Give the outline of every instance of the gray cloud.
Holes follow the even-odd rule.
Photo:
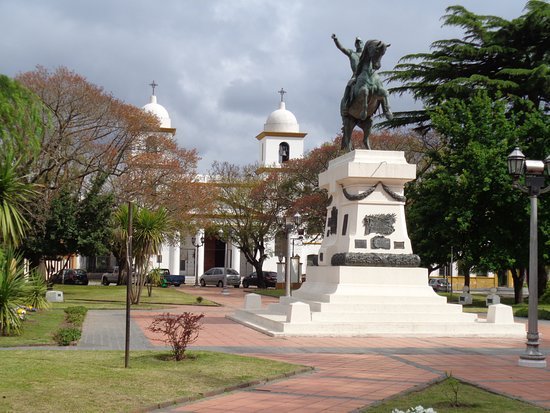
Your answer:
[[[514,0],[448,0],[389,0],[385,2],[370,0],[348,0],[341,2],[330,0],[164,0],[156,3],[140,0],[97,0],[93,2],[77,2],[73,0],[1,0],[0,5],[0,25],[4,34],[0,39],[0,72],[10,76],[33,69],[38,63],[52,70],[63,64],[127,103],[142,106],[148,102],[150,93],[149,83],[154,79],[159,85],[157,92],[158,100],[169,112],[181,145],[198,149],[202,159],[200,170],[206,172],[214,159],[242,164],[256,162],[258,154],[256,136],[262,129],[267,116],[278,107],[280,87],[285,87],[287,108],[295,114],[303,131],[308,132],[305,148],[311,148],[335,136],[340,131],[339,100],[351,72],[346,58],[335,47],[329,35],[336,33],[344,45],[352,47],[355,36],[380,39],[392,44],[383,61],[383,70],[391,69],[404,54],[428,51],[431,41],[460,35],[459,31],[441,27],[441,18],[446,6],[458,3],[477,13],[513,18],[521,14],[525,2]],[[391,99],[394,110],[409,109],[415,104],[406,96]]]

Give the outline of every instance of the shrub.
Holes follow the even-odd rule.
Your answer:
[[[514,315],[518,317],[528,317],[528,307],[521,307],[514,310]],[[543,309],[538,308],[538,319],[549,320],[550,320],[550,311]]]
[[[202,296],[198,296],[197,298],[196,296],[196,302],[199,304],[201,304],[203,300],[203,297]]]
[[[87,308],[83,306],[71,306],[73,307],[68,307],[64,310],[66,314],[65,317],[66,322],[76,327],[82,326],[85,317],[87,312]]]
[[[548,304],[550,304],[550,284],[548,284],[546,288],[544,293],[539,300],[539,303]]]
[[[46,309],[50,308],[51,304],[50,302],[46,300],[47,284],[46,279],[39,273],[35,269],[30,273],[27,288],[27,297],[26,304],[38,310],[42,309]]]
[[[21,334],[22,328],[22,321],[17,312],[18,307],[25,305],[25,299],[27,293],[23,267],[21,263],[21,257],[16,254],[10,247],[4,250],[0,250],[0,335],[7,336]]]
[[[187,312],[185,312],[180,315],[173,315],[169,313],[164,313],[156,317],[148,328],[151,332],[163,334],[166,337],[157,340],[170,344],[175,361],[179,361],[185,358],[185,352],[188,345],[197,339],[201,327],[201,320],[205,314],[198,315]]]
[[[79,328],[73,327],[62,327],[55,332],[53,336],[54,340],[56,341],[58,345],[63,346],[67,346],[79,340],[81,336],[81,332]]]

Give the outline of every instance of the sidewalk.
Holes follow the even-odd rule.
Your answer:
[[[550,368],[540,369],[517,367],[518,356],[525,350],[525,340],[473,338],[419,338],[381,337],[359,338],[270,337],[228,320],[225,316],[242,306],[245,292],[241,289],[229,289],[229,295],[222,295],[220,289],[214,287],[198,288],[186,286],[181,290],[220,303],[222,307],[201,307],[200,311],[206,315],[200,337],[190,348],[234,353],[285,361],[314,367],[314,372],[197,401],[154,411],[164,412],[350,412],[445,376],[447,371],[457,378],[486,389],[550,409]],[[144,337],[152,339],[153,335],[146,329],[156,312],[148,311],[132,311],[132,319],[143,346],[159,348],[159,341],[148,342]],[[542,337],[550,337],[550,322],[539,322],[539,330]],[[546,354],[550,354],[550,341],[542,341],[541,350]],[[181,307],[170,312],[189,311],[200,312],[197,307]],[[277,300],[272,298],[262,297],[263,304]]]

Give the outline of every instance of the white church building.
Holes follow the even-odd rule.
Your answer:
[[[213,237],[205,238],[204,231],[200,230],[197,234],[181,237],[179,245],[163,245],[161,252],[158,256],[153,258],[151,264],[153,268],[168,268],[172,274],[186,275],[186,283],[194,283],[198,277],[211,267],[223,267],[226,261],[228,267],[235,269],[243,276],[247,275],[255,270],[252,265],[247,263],[237,247],[230,243],[226,245],[223,241]],[[279,167],[288,160],[304,157],[304,140],[307,134],[300,131],[299,124],[294,114],[286,108],[284,98],[285,90],[280,90],[281,97],[278,108],[268,115],[262,131],[256,135],[259,146],[258,162],[261,170],[271,170]],[[317,255],[319,244],[306,242],[296,234],[291,236],[292,246],[291,256],[295,257],[293,269],[293,281],[299,281],[299,275],[306,274],[307,256]],[[176,128],[172,127],[171,121],[168,111],[157,101],[157,97],[154,93],[154,82],[152,82],[153,93],[148,104],[144,105],[143,109],[158,117],[160,122],[159,132],[174,138],[176,134]],[[263,269],[267,271],[277,271],[281,282],[284,277],[284,264],[279,261],[279,257],[274,256],[275,249],[274,240],[268,243],[268,253],[271,257],[264,262]],[[205,177],[198,177],[203,182]]]

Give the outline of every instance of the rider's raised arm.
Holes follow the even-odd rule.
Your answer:
[[[350,56],[352,51],[349,49],[344,48],[340,43],[338,39],[335,34],[331,34],[333,35],[331,36],[337,48],[345,54],[345,55]]]

